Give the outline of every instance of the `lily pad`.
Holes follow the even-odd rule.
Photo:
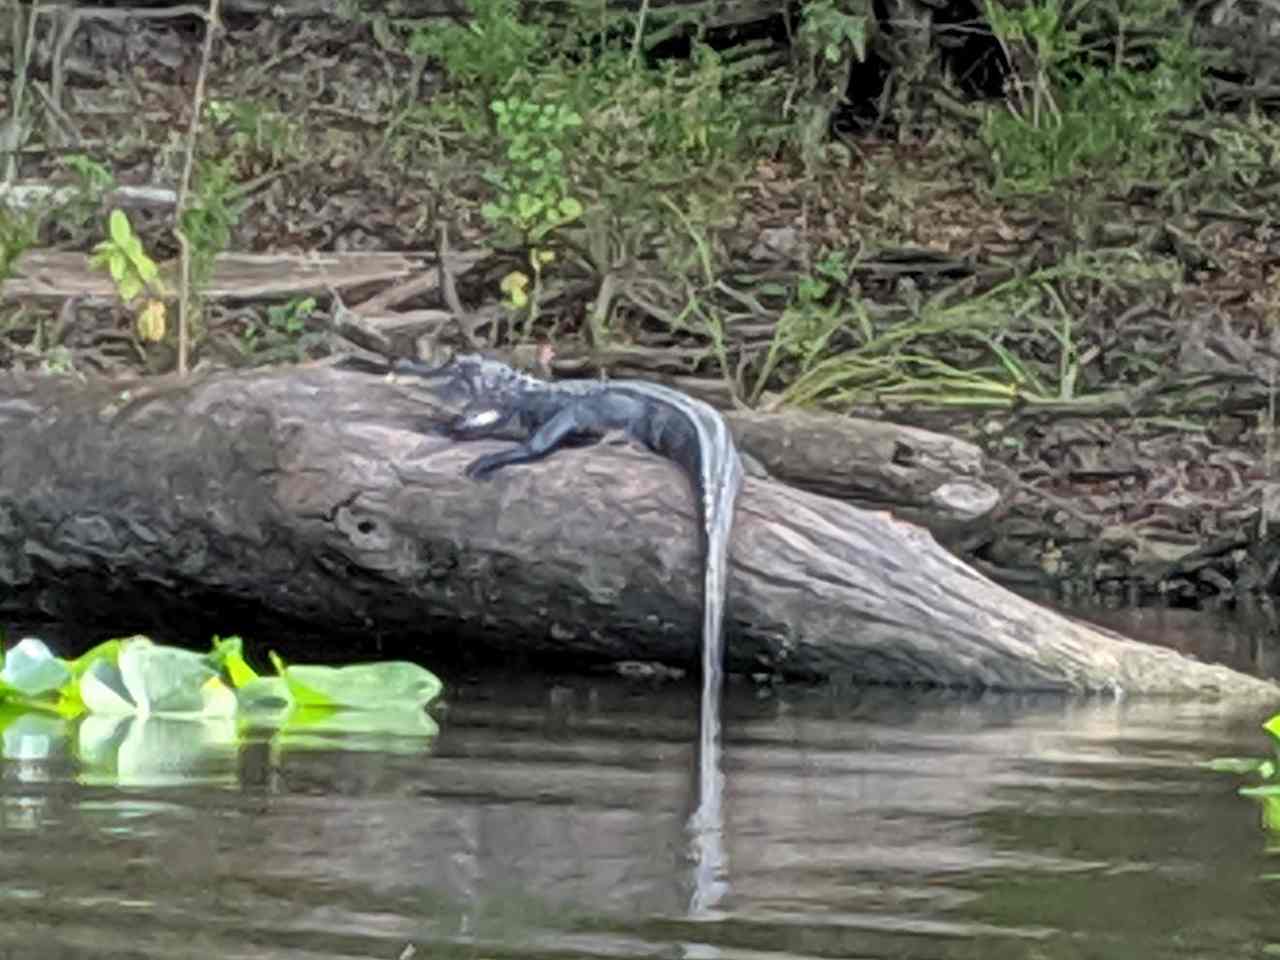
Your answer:
[[[51,694],[63,687],[71,678],[70,670],[62,660],[53,655],[44,642],[34,637],[25,637],[4,655],[3,668],[0,672],[0,692],[28,698],[33,698]]]
[[[80,697],[91,712],[108,714],[228,716],[236,711],[236,697],[222,682],[218,674],[201,655],[182,649],[154,644],[146,638],[134,637],[122,642],[115,664],[105,657],[94,660],[80,682]]]
[[[414,706],[423,707],[439,696],[443,685],[435,675],[419,665],[403,661],[390,661],[339,667],[304,665],[288,666],[272,652],[271,658],[294,700],[301,707],[341,707],[350,709],[383,710]]]

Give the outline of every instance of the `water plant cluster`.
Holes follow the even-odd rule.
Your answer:
[[[1239,795],[1254,799],[1259,805],[1262,826],[1270,834],[1280,834],[1280,714],[1276,714],[1263,723],[1263,729],[1269,735],[1273,756],[1256,758],[1221,757],[1208,761],[1206,765],[1211,769],[1249,777],[1253,781],[1238,788]]]
[[[240,637],[214,638],[210,652],[202,653],[155,643],[143,635],[106,640],[71,661],[55,656],[42,640],[28,636],[0,655],[0,710],[41,710],[72,718],[84,715],[202,720],[235,717],[258,724],[284,726],[331,720],[332,714],[348,711],[372,711],[386,716],[405,711],[417,715],[442,692],[442,684],[434,674],[419,665],[395,660],[339,667],[287,664],[273,652],[269,655],[276,672],[274,676],[259,675],[246,661]]]

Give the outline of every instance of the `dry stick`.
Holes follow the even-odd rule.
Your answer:
[[[191,306],[191,248],[182,226],[182,220],[187,208],[196,144],[214,35],[219,27],[219,0],[209,0],[206,22],[206,33],[192,106],[192,113],[175,217],[174,233],[180,245],[181,255],[178,360],[178,375],[185,376],[187,372],[189,344],[189,317]]]
[[[479,348],[473,332],[479,324],[472,324],[468,319],[459,297],[454,278],[449,262],[449,246],[446,222],[441,221],[438,228],[437,263],[439,283],[447,306],[468,349],[473,351]]]

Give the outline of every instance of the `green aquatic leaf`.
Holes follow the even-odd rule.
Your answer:
[[[411,706],[422,707],[434,700],[442,690],[442,683],[434,674],[419,665],[402,661],[391,661],[336,667],[296,665],[288,666],[273,651],[270,655],[279,675],[283,677],[294,700],[301,707],[343,707],[353,709],[392,709]]]
[[[138,708],[125,686],[119,670],[113,661],[103,658],[93,662],[79,681],[79,697],[82,704],[90,713],[108,716],[124,716],[136,713]]]
[[[1280,784],[1239,787],[1238,793],[1243,796],[1248,796],[1258,798],[1268,798],[1280,800]]]
[[[117,638],[105,641],[91,648],[79,657],[69,661],[68,665],[71,671],[73,679],[80,679],[91,667],[96,661],[104,659],[113,663],[118,659],[119,653],[123,644],[134,640],[147,640],[139,634],[128,638]]]
[[[238,690],[258,679],[258,675],[243,657],[243,641],[238,635],[222,638],[214,635],[212,649],[206,660],[214,669],[226,675],[232,687]]]
[[[1280,831],[1280,795],[1270,794],[1257,796],[1262,806],[1261,815],[1263,827],[1270,832]]]
[[[222,682],[218,674],[201,655],[179,648],[155,644],[145,637],[138,636],[122,641],[115,662],[105,657],[95,660],[80,681],[80,697],[90,712],[108,714],[223,716],[233,714],[236,709],[235,696]]]
[[[126,688],[142,714],[188,713],[193,714],[203,713],[206,705],[204,686],[208,681],[217,679],[217,674],[200,655],[191,651],[150,643],[133,642],[125,645],[119,654],[118,667]]]
[[[71,714],[79,713],[86,709],[81,696],[81,682],[96,662],[105,661],[111,664],[115,663],[122,643],[122,639],[112,639],[96,645],[79,657],[66,662],[72,678],[62,691],[62,704],[64,712]]]
[[[1269,761],[1259,758],[1218,757],[1201,763],[1203,767],[1216,772],[1222,772],[1238,774],[1246,774],[1263,770]]]
[[[0,697],[14,696],[32,698],[52,695],[57,692],[71,680],[71,672],[66,663],[55,656],[39,638],[25,637],[4,655],[3,667],[0,671]]]

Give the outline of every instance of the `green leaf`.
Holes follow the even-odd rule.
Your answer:
[[[257,679],[258,675],[246,661],[243,656],[243,641],[238,635],[220,639],[216,634],[212,642],[212,650],[205,660],[216,670],[227,675],[233,688],[239,690]]]
[[[138,639],[140,635],[129,638],[117,638],[100,643],[68,663],[73,679],[79,679],[99,660],[107,660],[114,663],[117,659],[123,645],[133,639]]]
[[[155,644],[145,637],[134,637],[122,642],[115,664],[104,657],[96,660],[80,681],[80,697],[90,712],[109,714],[225,716],[235,712],[236,700],[204,657],[191,651]]]
[[[1203,766],[1216,772],[1222,772],[1238,774],[1246,774],[1260,770],[1266,761],[1256,758],[1219,757],[1203,762]]]
[[[90,257],[90,265],[96,269],[100,269],[106,265],[110,255],[115,248],[113,244],[109,241],[104,240],[95,245],[92,253]]]
[[[132,715],[139,709],[129,695],[119,671],[111,661],[103,659],[93,662],[80,680],[78,690],[80,701],[90,713],[114,716]]]
[[[128,274],[122,279],[118,281],[118,291],[122,299],[126,302],[133,300],[141,291],[143,287],[143,281],[135,274]]]
[[[124,212],[118,209],[113,209],[109,217],[109,231],[112,241],[119,247],[123,248],[134,235],[127,217]]]
[[[120,251],[114,248],[108,252],[107,257],[108,266],[113,280],[116,284],[120,284],[127,273],[128,262],[124,254]]]
[[[354,665],[340,668],[302,665],[288,666],[273,652],[271,658],[294,700],[301,707],[339,707],[383,710],[426,705],[439,695],[443,685],[436,676],[419,665],[402,661],[392,661]]]
[[[66,663],[52,654],[44,642],[34,637],[25,637],[5,655],[3,668],[0,672],[0,696],[12,693],[22,697],[32,698],[49,695],[59,690],[71,680],[71,672]]]
[[[559,208],[561,215],[567,220],[574,220],[580,217],[584,211],[583,205],[576,198],[570,197],[565,197],[560,201]]]
[[[146,283],[150,283],[154,281],[158,275],[158,268],[155,262],[147,255],[142,254],[138,257],[133,259],[133,263],[136,270],[141,279]]]

